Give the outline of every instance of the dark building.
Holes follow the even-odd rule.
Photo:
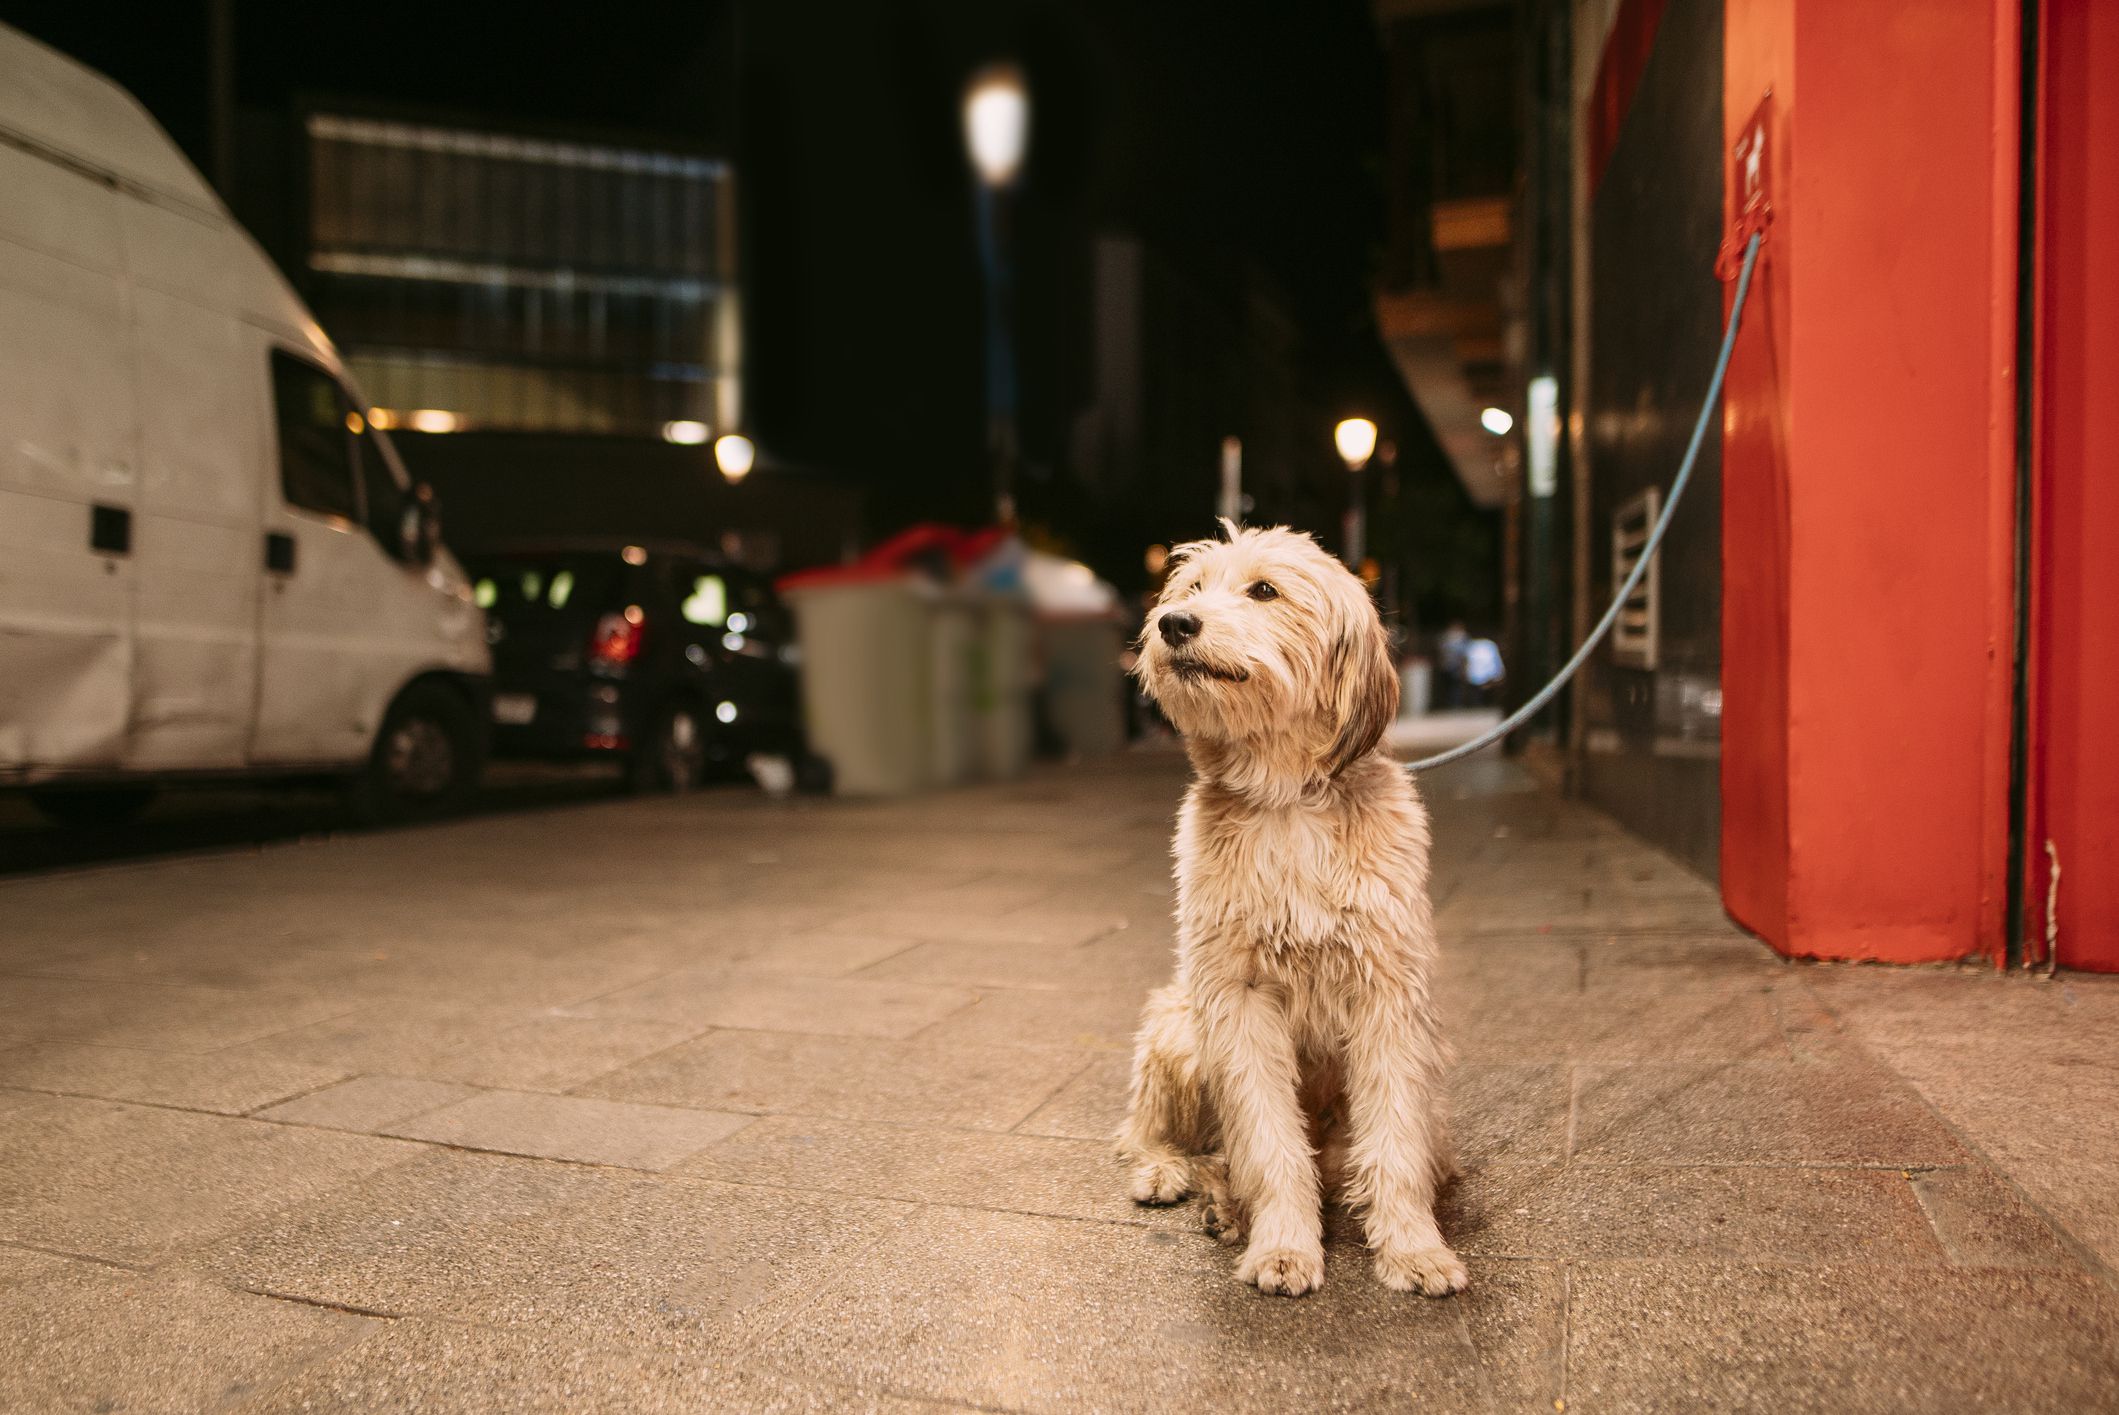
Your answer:
[[[549,431],[661,436],[680,443],[739,429],[741,357],[732,185],[728,165],[716,156],[659,145],[561,138],[334,111],[311,111],[299,120],[301,241],[281,254],[374,403],[420,431]],[[411,410],[427,410],[429,427],[419,427]]]

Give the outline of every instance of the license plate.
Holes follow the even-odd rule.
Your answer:
[[[535,696],[530,694],[497,694],[492,701],[492,717],[495,722],[504,725],[527,725],[535,719],[537,702]]]

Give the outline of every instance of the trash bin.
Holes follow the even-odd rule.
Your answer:
[[[1125,646],[1125,629],[1116,615],[1048,615],[1039,617],[1037,628],[1044,670],[1041,688],[1047,721],[1061,748],[1070,756],[1096,756],[1118,751],[1124,746],[1126,686],[1119,662]]]
[[[983,642],[981,676],[974,699],[981,770],[988,779],[1010,779],[1027,769],[1033,746],[1031,700],[1034,684],[1030,609],[1026,600],[1015,594],[990,593],[984,597],[979,616]]]
[[[986,647],[982,608],[976,597],[963,591],[936,588],[928,597],[928,649],[932,690],[929,714],[931,782],[939,786],[975,780],[984,770],[980,700],[984,693]]]
[[[781,589],[796,618],[802,657],[802,698],[810,747],[831,761],[835,793],[847,795],[897,795],[922,789],[935,778],[933,707],[936,683],[931,625],[936,591],[909,574],[881,578],[846,576],[785,581]]]

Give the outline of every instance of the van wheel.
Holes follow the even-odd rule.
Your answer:
[[[630,763],[629,783],[634,791],[643,793],[667,791],[681,793],[696,789],[704,780],[707,758],[707,744],[703,718],[696,705],[676,702],[660,710],[645,741],[637,748]]]
[[[462,808],[477,785],[484,763],[484,740],[470,703],[460,694],[437,682],[414,683],[402,693],[387,713],[364,770],[349,783],[348,806],[357,819],[366,824],[384,824],[434,818]]]
[[[62,826],[84,829],[115,827],[128,823],[142,813],[158,794],[154,787],[138,786],[106,789],[46,787],[30,789],[28,796],[33,806],[51,821]]]

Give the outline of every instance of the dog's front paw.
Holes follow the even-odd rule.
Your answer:
[[[1129,1192],[1134,1202],[1145,1205],[1166,1206],[1181,1202],[1189,1193],[1190,1165],[1182,1159],[1145,1159],[1132,1169],[1129,1184]]]
[[[1377,1280],[1396,1291],[1418,1291],[1429,1297],[1445,1297],[1465,1290],[1468,1285],[1468,1273],[1461,1259],[1447,1246],[1438,1245],[1419,1249],[1381,1249],[1374,1256],[1374,1272]]]
[[[1324,1271],[1324,1260],[1321,1248],[1264,1248],[1255,1242],[1244,1254],[1238,1264],[1237,1275],[1240,1280],[1255,1285],[1261,1293],[1291,1296],[1301,1296],[1322,1286]]]

